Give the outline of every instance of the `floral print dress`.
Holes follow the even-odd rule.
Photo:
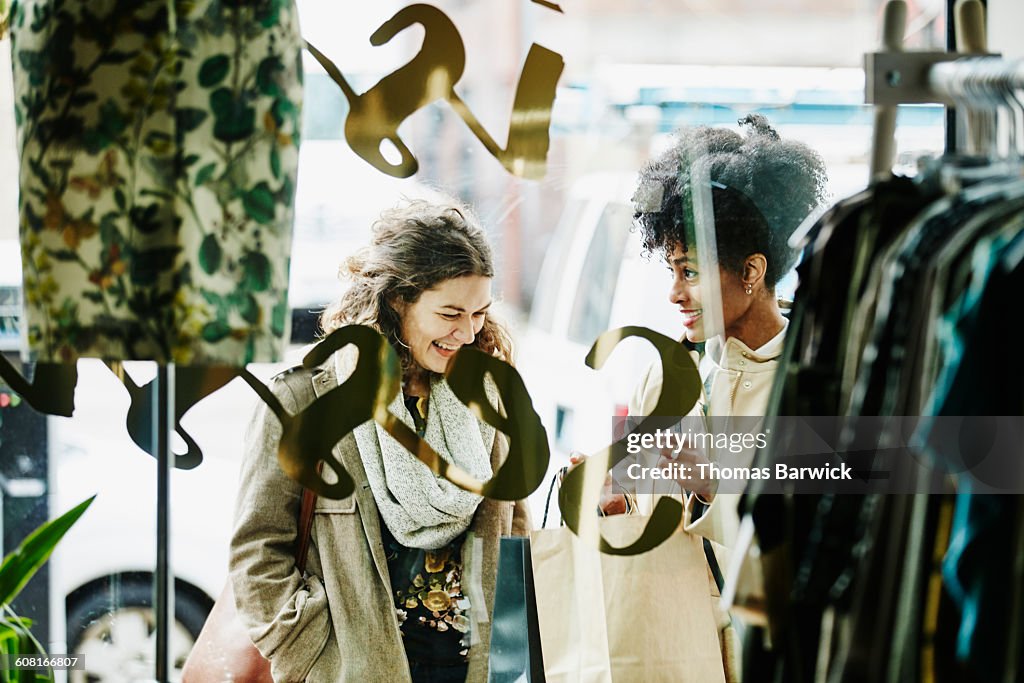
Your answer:
[[[251,361],[277,361],[285,345],[289,319],[287,288],[302,101],[301,39],[293,0],[15,0],[10,18],[20,170],[20,225],[27,334],[31,358],[43,362],[70,362],[81,356],[238,366]]]
[[[461,536],[443,549],[425,550],[402,546],[391,535],[381,519],[382,534],[399,625],[408,658],[412,661],[444,665],[466,662],[468,657],[470,624],[469,615],[470,604],[461,587],[461,549],[466,535]]]

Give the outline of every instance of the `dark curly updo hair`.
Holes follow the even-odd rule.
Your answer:
[[[635,226],[641,231],[645,253],[667,255],[680,243],[685,251],[695,247],[694,200],[692,186],[698,182],[711,185],[718,263],[726,269],[739,273],[746,258],[755,253],[762,253],[768,262],[764,282],[771,290],[795,264],[798,253],[787,245],[788,238],[804,219],[825,201],[827,176],[823,159],[805,144],[791,140],[782,140],[763,115],[751,114],[738,121],[746,135],[727,129],[702,126],[679,130],[674,146],[642,168],[633,202]]]

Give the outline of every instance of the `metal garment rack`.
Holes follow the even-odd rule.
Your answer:
[[[951,106],[966,105],[981,109],[989,109],[1011,103],[1014,90],[1021,90],[1022,103],[1024,103],[1024,60],[1007,60],[997,55],[981,55],[941,52],[878,52],[865,55],[866,85],[866,102],[870,104],[887,105],[918,103],[937,103]]]
[[[174,618],[174,584],[170,553],[170,499],[171,471],[173,467],[173,453],[171,449],[171,434],[175,424],[175,368],[173,363],[158,363],[154,384],[155,398],[152,402],[153,450],[157,460],[156,503],[157,507],[156,552],[156,565],[154,573],[155,657],[155,682],[160,683],[169,683],[171,670],[170,651],[170,631]]]
[[[902,51],[907,14],[907,6],[905,0],[889,0],[884,7],[882,30],[882,51],[865,54],[865,103],[876,105],[871,154],[871,179],[890,173],[895,151],[896,106],[900,104],[935,103],[946,105],[945,153],[956,152],[958,135],[965,133],[971,141],[979,141],[994,131],[994,126],[983,126],[976,114],[969,120],[966,132],[958,130],[955,106],[974,111],[994,111],[998,105],[1007,105],[1014,101],[1008,94],[1005,77],[1015,70],[1013,66],[990,53],[987,48],[986,5],[982,0],[947,0],[947,51]],[[985,65],[979,67],[979,57]]]
[[[1024,60],[1008,60],[998,56],[935,52],[881,52],[865,55],[866,85],[866,102],[884,107],[894,107],[898,104],[937,103],[966,112],[964,130],[947,131],[946,153],[957,151],[956,141],[959,137],[967,143],[964,151],[987,153],[999,147],[998,111],[1010,112],[1015,129],[1010,148],[1019,143],[1021,125],[1024,121]],[[875,145],[885,149],[886,143],[877,131]],[[1004,145],[1012,138],[1002,137]],[[880,165],[873,173],[882,170]]]

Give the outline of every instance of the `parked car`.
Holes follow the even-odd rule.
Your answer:
[[[50,511],[62,510],[92,494],[97,494],[91,510],[70,530],[51,559],[51,651],[83,654],[87,669],[69,672],[69,681],[134,681],[151,679],[155,654],[152,598],[156,548],[156,460],[134,445],[124,426],[130,399],[120,382],[100,360],[80,360],[74,418],[49,417]],[[241,380],[237,380],[200,402],[183,419],[183,426],[204,450],[204,462],[193,470],[173,470],[171,478],[170,558],[175,581],[175,619],[170,638],[172,662],[178,673],[226,579],[228,546],[244,430],[257,398]],[[152,363],[127,363],[127,370],[139,382],[147,381],[156,369]],[[251,366],[265,381],[279,366],[265,364]]]

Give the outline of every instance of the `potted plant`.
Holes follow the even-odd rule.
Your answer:
[[[94,500],[95,496],[87,499],[59,517],[43,524],[34,531],[13,551],[5,557],[0,568],[0,654],[2,661],[0,676],[1,683],[34,683],[40,681],[52,681],[52,671],[47,665],[45,673],[29,668],[28,663],[46,662],[45,649],[31,633],[32,620],[17,615],[11,607],[11,603],[40,567],[47,561],[56,545]],[[16,662],[15,654],[25,658],[37,658],[35,662]]]

